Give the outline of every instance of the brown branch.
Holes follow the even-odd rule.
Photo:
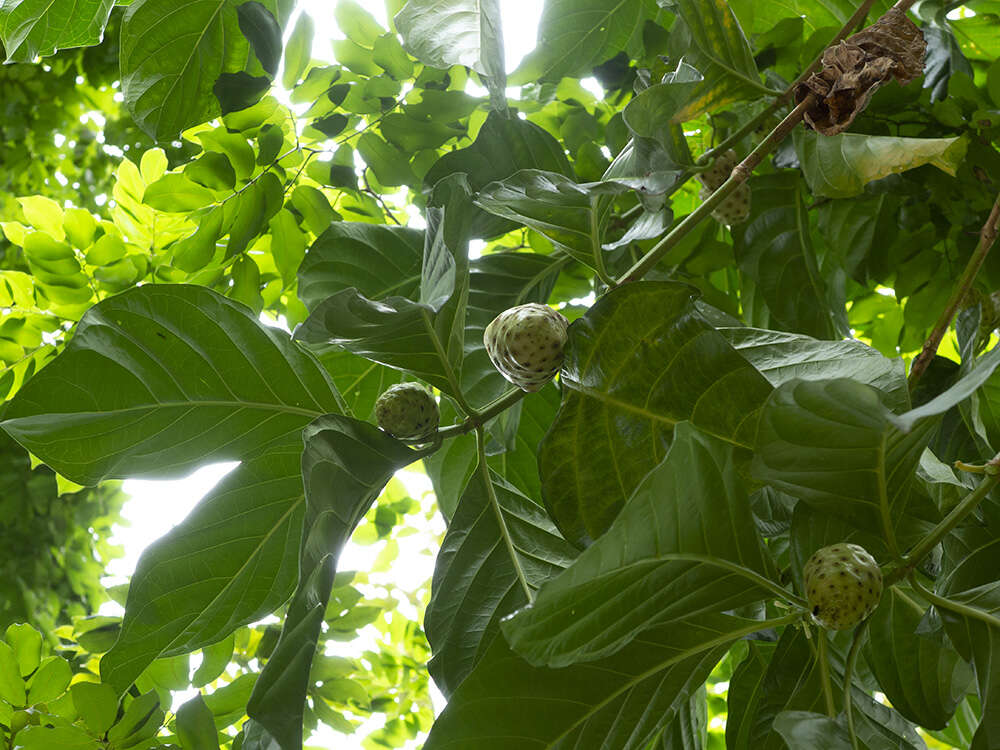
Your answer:
[[[996,239],[1000,220],[1000,196],[999,194],[979,235],[979,241],[945,308],[919,354],[913,361],[909,376],[909,388],[911,393],[937,353],[938,348],[958,309],[972,288],[977,275]]]

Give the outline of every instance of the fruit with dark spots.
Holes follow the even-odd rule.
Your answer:
[[[822,627],[833,630],[841,630],[853,627],[870,615],[878,605],[883,587],[882,575],[876,560],[861,546],[845,542],[825,547],[815,552],[806,563],[803,571],[806,594],[813,618]]]
[[[433,395],[424,387],[416,383],[401,383],[390,387],[378,397],[375,407],[375,413],[379,427],[392,436],[402,439],[418,439],[429,438],[438,428],[440,417],[438,405]]]

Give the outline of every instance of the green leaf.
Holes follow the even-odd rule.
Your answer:
[[[282,209],[270,219],[269,226],[271,237],[271,252],[276,267],[286,288],[295,283],[297,273],[305,256],[307,240],[305,233],[301,230],[293,214],[286,209]]]
[[[307,228],[317,236],[322,234],[337,218],[337,214],[333,210],[328,200],[320,190],[310,185],[299,185],[292,191],[291,202],[293,206],[303,217]]]
[[[691,120],[708,111],[714,111],[740,100],[760,97],[761,93],[772,93],[761,83],[751,48],[728,2],[724,0],[673,0],[672,4],[679,18],[671,32],[669,43],[671,49],[704,76],[702,82],[689,93],[686,105],[671,116],[674,123]]]
[[[404,80],[412,77],[414,68],[413,63],[394,33],[386,33],[376,39],[374,43],[372,57],[374,62],[382,68],[393,78],[397,80]]]
[[[686,285],[666,282],[636,282],[619,287],[601,298],[582,318],[571,325],[560,382],[564,390],[563,405],[539,452],[544,502],[566,538],[584,545],[607,529],[643,476],[664,458],[674,424],[688,420],[703,431],[747,448],[753,444],[759,411],[772,387],[695,311],[696,290]]]
[[[183,171],[185,177],[194,182],[213,190],[232,190],[236,182],[236,175],[232,165],[225,154],[213,151],[207,151],[202,157],[186,165]]]
[[[507,747],[514,736],[522,745],[557,750],[606,747],[627,750],[641,750],[670,722],[687,701],[689,692],[702,683],[731,643],[749,631],[768,625],[723,615],[708,615],[675,630],[668,626],[650,629],[617,654],[592,663],[557,669],[534,667],[510,652],[503,640],[497,639],[472,673],[461,685],[436,721],[424,746],[425,750],[439,750],[452,747]]]
[[[699,71],[682,60],[674,72],[668,75],[670,79],[651,86],[643,90],[628,103],[622,113],[625,123],[632,132],[642,137],[659,139],[664,147],[669,148],[672,142],[667,125],[674,122],[675,115],[681,114],[704,78]]]
[[[775,717],[774,727],[787,743],[790,750],[851,750],[852,744],[844,724],[826,715],[802,711],[783,711]]]
[[[143,552],[131,581],[119,640],[100,662],[103,680],[120,692],[125,690],[155,658],[185,653],[217,643],[240,626],[257,620],[274,610],[288,598],[297,580],[298,539],[304,511],[300,466],[301,449],[297,432],[289,435],[286,444],[242,464],[219,482],[185,519]]]
[[[311,58],[314,29],[314,21],[308,13],[302,12],[299,17],[285,47],[284,56],[284,66],[282,76],[282,86],[287,90],[292,90],[301,78]]]
[[[192,211],[207,206],[215,200],[212,192],[194,181],[185,173],[173,173],[165,175],[157,181],[147,187],[142,200],[147,205],[163,212],[182,213]]]
[[[184,750],[219,750],[219,736],[212,713],[200,693],[193,698],[182,704],[176,712],[177,734]]]
[[[677,636],[681,621],[729,610],[765,599],[782,589],[770,580],[777,576],[756,531],[745,490],[737,475],[733,448],[700,432],[685,422],[674,428],[674,439],[666,458],[643,479],[614,523],[563,573],[542,586],[534,603],[503,623],[503,630],[512,648],[534,664],[559,667],[612,655],[653,625],[671,624]]]
[[[276,75],[282,52],[282,30],[274,15],[263,5],[255,0],[239,4],[237,11],[239,28],[250,43],[251,48],[264,69],[272,79]]]
[[[24,0],[6,0],[0,4],[0,39],[7,54],[6,62],[32,63],[36,58],[52,55],[60,49],[94,45],[100,42],[114,2],[110,0]]]
[[[891,410],[898,413],[907,410],[910,405],[904,362],[900,359],[890,359],[858,340],[824,341],[796,334],[745,327],[718,328],[734,348],[746,359],[775,387],[794,379],[817,380],[836,378],[847,378],[873,386],[882,392],[884,401]]]
[[[378,37],[385,33],[385,29],[381,27],[371,14],[354,0],[338,0],[334,8],[333,15],[338,27],[352,42],[365,47],[371,48]]]
[[[14,650],[21,676],[26,677],[37,669],[41,660],[42,638],[41,633],[29,624],[20,624],[16,623],[8,626],[5,633],[5,640]]]
[[[473,669],[499,634],[500,619],[528,603],[540,585],[568,566],[576,555],[576,550],[562,538],[543,510],[498,476],[491,474],[489,489],[480,469],[466,490],[450,523],[436,562],[431,598],[424,625],[434,656],[428,667],[437,687],[449,697]]]
[[[395,25],[403,39],[405,49],[424,64],[445,70],[454,65],[463,65],[486,77],[494,100],[494,109],[506,109],[506,72],[499,0],[409,0],[394,18]]]
[[[586,183],[580,184],[558,173],[530,169],[521,171],[503,180],[489,184],[480,191],[475,204],[489,212],[514,222],[524,224],[544,235],[578,261],[594,268],[604,268],[603,232],[609,215],[610,201],[601,200],[603,196],[623,193],[629,188],[614,182]]]
[[[61,657],[51,656],[43,660],[29,682],[27,700],[29,704],[45,703],[54,700],[63,694],[69,686],[72,675],[69,663]]]
[[[340,551],[354,529],[395,471],[414,461],[419,455],[372,425],[332,414],[318,420],[302,431],[305,448],[302,460],[302,472],[307,504],[299,566],[299,584],[290,603],[280,639],[256,684],[247,709],[248,715],[263,726],[284,748],[301,747],[303,724],[303,709],[309,682],[310,667],[317,645]]]
[[[78,682],[71,686],[70,690],[73,698],[74,707],[87,728],[94,734],[103,735],[114,724],[118,708],[118,697],[115,691],[111,686],[104,683]]]
[[[299,430],[320,414],[340,411],[342,402],[321,366],[277,329],[265,327],[246,308],[204,288],[179,285],[146,285],[102,301],[86,314],[64,352],[23,387],[5,413],[4,429],[62,475],[80,484],[94,484],[106,478],[133,476],[177,476],[204,462],[248,458]],[[71,391],[63,386],[67,380],[77,386]]]
[[[234,199],[235,213],[229,233],[229,238],[226,248],[226,257],[232,257],[244,252],[254,239],[265,230],[271,217],[281,209],[283,194],[283,187],[278,177],[272,172],[268,172]]]
[[[349,414],[364,420],[369,420],[372,415],[377,398],[389,387],[402,381],[403,373],[335,347],[329,347],[324,351],[317,351],[317,356],[328,371],[347,405]]]
[[[431,187],[444,178],[456,172],[466,172],[472,192],[478,192],[491,182],[509,177],[521,169],[535,169],[553,172],[572,178],[573,171],[560,143],[547,132],[535,124],[516,118],[507,119],[495,113],[491,113],[470,146],[445,154],[433,165],[424,178],[425,186]],[[471,225],[476,228],[471,237],[493,237],[517,228],[517,223],[491,215],[473,207]],[[425,97],[434,92],[424,92]]]
[[[815,197],[845,198],[860,194],[869,182],[929,164],[953,176],[965,157],[968,144],[966,139],[960,137],[944,138],[913,138],[865,135],[846,133],[833,136],[823,136],[799,129],[794,134],[794,141],[805,179]]]
[[[611,58],[625,48],[630,38],[644,20],[645,12],[642,3],[631,0],[546,0],[538,26],[536,48],[522,62],[512,76],[512,83],[519,84],[549,81],[558,82],[561,78],[588,74],[591,69]]]
[[[17,733],[17,747],[21,750],[51,750],[56,747],[62,750],[102,750],[102,744],[92,738],[85,732],[73,726],[56,727],[42,726],[30,726]]]
[[[235,636],[232,634],[218,643],[207,646],[202,649],[202,661],[191,678],[191,686],[196,687],[204,687],[218,678],[225,670],[233,656],[235,644]]]
[[[329,297],[352,287],[371,300],[379,300],[392,296],[413,298],[419,286],[424,240],[424,232],[405,227],[349,222],[334,222],[311,245],[298,271],[298,296],[308,308],[315,309]]]
[[[743,275],[753,280],[769,311],[773,327],[806,334],[819,338],[838,338],[834,315],[827,300],[827,290],[818,268],[801,182],[795,174],[777,174],[754,178],[750,183],[752,192],[752,211],[748,222],[734,229],[734,247]]]
[[[14,651],[7,643],[0,641],[0,698],[15,707],[25,706],[26,700],[26,694],[25,685],[21,676],[17,657]]]
[[[359,138],[356,145],[357,150],[367,166],[371,169],[381,186],[389,187],[418,184],[409,164],[409,155],[403,152],[372,131],[366,131]]]
[[[224,207],[218,206],[212,209],[202,217],[195,232],[175,243],[171,248],[173,259],[172,264],[180,270],[191,273],[201,270],[211,262],[217,250],[217,244],[224,231],[225,212]]]
[[[455,201],[446,209],[429,209],[419,301],[393,295],[377,301],[371,300],[350,287],[328,297],[315,307],[309,317],[296,331],[297,338],[308,343],[337,345],[351,352],[388,366],[408,371],[454,396],[458,395],[457,373],[461,367],[465,310],[468,286],[468,255],[465,245],[457,237],[445,238],[462,225],[468,203],[468,185],[459,174],[440,187],[447,188],[455,187]]]
[[[911,495],[914,474],[921,455],[942,414],[971,395],[1000,365],[1000,349],[995,349],[978,361],[978,367],[932,401],[898,416],[888,410],[876,389],[851,380],[790,381],[777,388],[769,399],[761,419],[753,475],[823,511],[842,518],[856,527],[880,535],[891,544],[897,526],[903,522]]]
[[[675,720],[664,730],[660,744],[654,747],[663,750],[701,750],[707,746],[708,740],[708,717],[707,692],[704,685],[695,690],[687,702],[687,706],[682,706],[677,712]]]
[[[925,615],[925,607],[917,602],[912,593],[896,586],[883,592],[881,604],[872,616],[869,626],[869,641],[863,653],[891,705],[905,717],[928,729],[944,728],[967,692],[973,677],[972,670],[956,651],[933,637],[920,634],[918,630]]]
[[[111,743],[126,747],[136,744],[144,739],[151,739],[156,733],[164,720],[164,712],[160,707],[160,702],[156,692],[151,690],[136,697],[127,703],[123,717],[107,732],[107,740]]]
[[[221,112],[212,89],[220,75],[242,71],[250,46],[240,30],[235,4],[227,0],[194,0],[179,8],[153,0],[135,0],[128,8],[123,18],[120,57],[122,89],[127,107],[139,126],[157,140],[169,140],[188,127],[210,120]]]

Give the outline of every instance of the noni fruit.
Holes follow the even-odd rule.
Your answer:
[[[563,360],[568,323],[566,318],[546,305],[530,303],[505,310],[488,325],[484,334],[484,344],[490,358],[497,370],[510,382],[527,392],[537,391],[554,377]]]
[[[861,546],[849,543],[840,543],[819,549],[810,558],[804,566],[804,580],[807,598],[814,619],[822,627],[833,630],[841,630],[853,627],[873,612],[879,602],[883,585],[881,571],[875,559]]]
[[[712,215],[716,220],[723,224],[730,225],[736,224],[746,220],[750,211],[750,197],[751,193],[749,185],[744,182],[739,185],[728,197],[713,210]],[[730,176],[733,169],[739,162],[738,156],[734,150],[730,149],[718,156],[712,166],[697,176],[703,187],[698,196],[704,201],[713,194]]]
[[[379,427],[392,436],[402,439],[418,439],[430,437],[438,428],[440,416],[438,405],[433,396],[427,389],[416,383],[401,383],[390,387],[380,395],[375,405],[375,413]]]

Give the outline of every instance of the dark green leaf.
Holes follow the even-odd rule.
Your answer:
[[[302,472],[307,504],[299,564],[299,584],[290,603],[280,639],[255,686],[247,709],[248,715],[263,726],[285,748],[302,747],[303,713],[311,666],[333,582],[337,559],[349,536],[395,471],[414,461],[419,455],[373,426],[344,417],[330,415],[319,419],[303,431],[305,450],[302,459]]]
[[[218,103],[221,114],[226,115],[244,110],[256,104],[270,88],[271,80],[266,76],[254,76],[241,70],[235,73],[221,73],[212,88],[212,92]]]
[[[643,479],[614,523],[564,572],[543,586],[534,602],[502,625],[511,647],[532,663],[558,667],[612,655],[652,626],[671,623],[677,636],[681,621],[732,609],[773,596],[779,585],[769,581],[776,575],[755,528],[746,494],[737,475],[732,446],[707,436],[685,422],[674,428],[674,439],[666,458]]]
[[[425,629],[434,654],[428,666],[438,688],[449,697],[472,670],[499,633],[499,620],[528,602],[540,585],[569,565],[577,553],[558,533],[542,508],[528,500],[511,485],[495,475],[491,475],[492,488],[487,488],[481,469],[466,490],[450,524],[437,559],[432,587],[432,597],[425,619]]]
[[[262,3],[253,0],[238,5],[237,10],[239,27],[249,43],[258,60],[271,78],[275,77],[281,57],[282,49],[282,30],[275,17]]]
[[[114,2],[110,0],[55,0],[27,0],[20,2],[4,3],[0,8],[0,40],[7,55],[6,62],[32,63],[36,58],[52,55],[60,49],[94,45],[100,42]]]
[[[664,458],[674,424],[688,419],[705,432],[749,448],[754,440],[759,411],[772,387],[694,310],[695,289],[678,283],[636,282],[618,288],[601,298],[582,318],[571,325],[561,378],[564,394],[561,410],[542,446],[539,459],[545,504],[568,539],[584,545],[605,531],[643,476]]]

